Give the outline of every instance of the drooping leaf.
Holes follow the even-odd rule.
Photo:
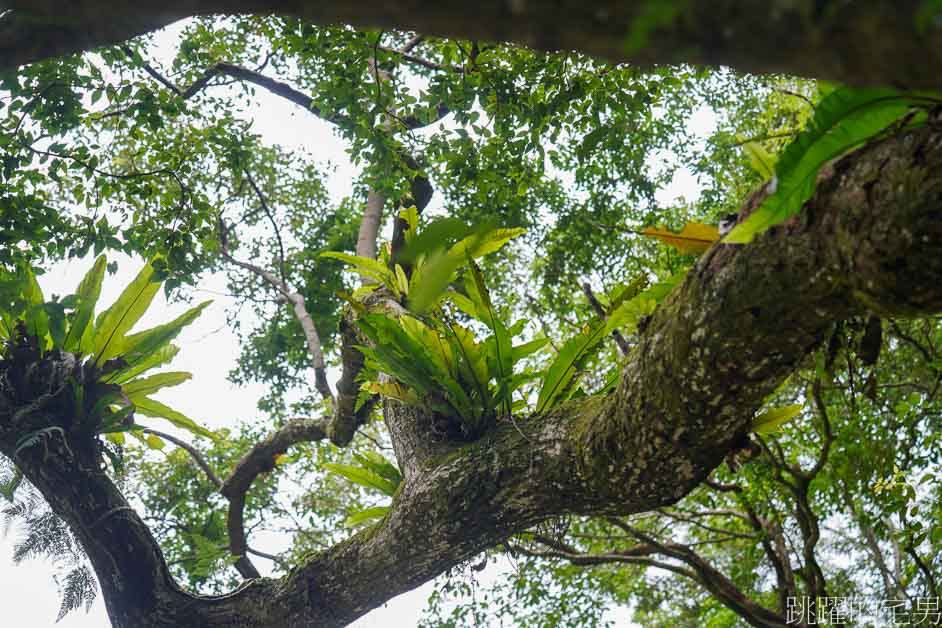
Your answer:
[[[134,400],[135,412],[142,415],[157,418],[165,419],[175,426],[198,436],[202,436],[214,440],[218,440],[217,435],[203,427],[181,413],[153,399],[145,397],[139,397]]]
[[[656,228],[650,227],[643,230],[642,235],[655,238],[675,248],[685,255],[698,255],[709,249],[719,238],[719,233],[716,226],[699,223],[687,223],[679,233],[675,233],[663,228]]]

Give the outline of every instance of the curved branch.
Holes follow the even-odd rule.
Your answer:
[[[327,435],[326,427],[323,422],[310,419],[292,419],[264,440],[256,444],[237,464],[229,476],[220,487],[220,493],[228,499],[227,526],[230,553],[239,558],[234,566],[242,576],[248,579],[259,578],[260,574],[246,555],[248,550],[244,526],[244,508],[246,494],[257,476],[275,469],[278,456],[284,454],[290,446],[303,442],[311,442],[324,439]]]
[[[152,434],[170,442],[187,452],[204,473],[213,485],[219,490],[222,486],[222,482],[213,470],[202,454],[194,447],[188,443],[169,434],[150,428],[146,428],[142,430],[145,433]]]

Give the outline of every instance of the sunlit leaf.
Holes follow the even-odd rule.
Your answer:
[[[801,403],[791,405],[768,409],[756,416],[753,420],[751,426],[751,431],[761,435],[772,433],[776,431],[785,423],[800,414],[803,407]]]
[[[697,255],[707,251],[719,238],[719,232],[716,226],[699,223],[687,223],[679,233],[675,233],[663,228],[647,228],[642,231],[642,235],[655,238],[675,248],[684,254]]]

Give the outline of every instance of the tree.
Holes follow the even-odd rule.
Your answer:
[[[679,121],[700,102],[737,108],[739,121],[777,81],[675,67],[645,72],[585,58],[406,33],[309,26],[305,9],[273,3],[269,9],[290,17],[191,21],[169,72],[152,61],[147,38],[118,43],[193,12],[166,4],[158,14],[118,7],[108,26],[87,29],[92,2],[53,22],[41,3],[4,12],[5,67],[99,44],[98,57],[47,58],[3,77],[10,96],[4,121],[5,237],[24,246],[3,252],[9,269],[42,259],[112,247],[153,257],[156,274],[177,288],[218,263],[233,269],[233,286],[272,318],[254,331],[237,376],[271,380],[275,429],[264,438],[250,430],[207,455],[186,443],[180,446],[206,470],[232,464],[227,477],[206,474],[226,503],[226,547],[245,583],[233,593],[211,598],[179,589],[150,529],[102,471],[101,429],[84,430],[62,395],[75,376],[75,351],[55,351],[54,311],[81,310],[81,302],[22,309],[26,322],[46,316],[49,333],[8,323],[0,449],[67,525],[95,570],[114,625],[342,625],[397,594],[502,543],[519,553],[574,561],[664,564],[706,587],[718,602],[755,625],[780,625],[791,593],[818,596],[829,591],[815,556],[816,534],[808,489],[823,470],[836,435],[823,378],[834,366],[827,354],[808,395],[818,415],[820,438],[797,437],[792,460],[772,441],[750,442],[756,412],[790,374],[807,372],[809,358],[841,323],[874,314],[887,319],[922,317],[939,310],[937,97],[899,90],[837,90],[821,100],[813,125],[782,155],[774,181],[799,200],[790,211],[771,182],[762,184],[742,202],[741,228],[750,214],[780,223],[747,243],[711,246],[676,286],[635,287],[605,304],[585,289],[609,324],[596,321],[562,347],[545,375],[535,412],[515,416],[505,364],[511,327],[499,319],[528,306],[560,321],[575,299],[572,279],[593,276],[597,289],[649,269],[678,269],[681,261],[650,244],[631,247],[610,232],[723,208],[731,199],[717,192],[707,207],[657,207],[654,192],[670,173],[646,167],[669,146],[681,161],[693,150]],[[294,445],[316,441],[348,447],[379,402],[399,470],[365,456],[359,462],[392,483],[393,502],[378,523],[323,550],[296,557],[295,568],[280,579],[259,578],[246,539],[247,492]],[[692,50],[686,60],[738,62],[749,70],[787,70],[863,84],[884,82],[898,67],[889,60],[857,66],[839,61],[864,40],[853,33],[877,19],[899,59],[939,54],[932,3],[887,9],[831,10],[802,19],[809,36],[771,61],[763,39],[781,27],[773,18],[736,46],[716,44],[716,33],[739,29],[727,10],[655,10],[613,19],[586,50],[642,60],[675,61],[674,50]],[[331,204],[314,167],[259,141],[219,86],[268,91],[335,125],[365,165],[359,191],[366,203]],[[459,306],[488,329],[491,340],[475,344],[431,314],[412,331],[495,354],[484,366],[495,391],[431,387],[416,399],[424,380],[382,350],[409,342],[379,309],[428,314],[461,268],[467,266]],[[729,512],[765,553],[779,579],[777,601],[764,600],[690,549],[620,517],[656,510],[676,523],[723,515],[670,508],[705,482],[720,496],[691,498],[691,504]],[[543,253],[528,278],[555,301],[532,304],[515,298],[508,257],[484,260],[482,272],[466,258],[516,234],[431,221],[428,233],[464,243],[452,257],[416,232],[435,185],[454,219],[528,229],[528,245]],[[728,455],[750,451],[764,446],[767,476],[789,491],[806,551],[798,580],[785,569],[779,542],[789,538],[734,478],[708,479]],[[577,525],[631,547],[603,556],[556,533],[508,538],[567,515],[591,517]],[[617,331],[627,354],[608,383],[600,360],[582,395],[571,376],[609,331]],[[497,20],[450,22],[448,8],[418,15],[415,24],[448,34],[500,35]],[[338,259],[316,253],[347,250],[372,283],[344,309],[334,291],[346,281]],[[753,121],[773,149],[775,130],[792,131],[810,112],[778,107],[782,120]],[[594,27],[539,30],[542,47],[583,44]],[[313,392],[290,409],[326,417],[290,419],[283,392],[313,371]],[[745,186],[743,159],[725,146],[702,170],[728,168],[730,181]],[[935,574],[911,536],[898,544],[933,589]],[[864,536],[874,523],[850,486],[844,498]],[[913,87],[935,87],[930,64],[915,63],[905,80]],[[396,219],[390,249],[376,251],[383,208]],[[851,33],[826,50],[807,43],[842,28]],[[343,371],[333,391],[325,369],[332,353]],[[525,9],[512,28],[550,23]],[[201,11],[265,9],[203,2]],[[17,299],[32,284],[10,269]],[[375,376],[367,387],[361,374],[380,369],[406,387]],[[816,101],[814,89],[799,82],[786,90]],[[916,443],[928,428],[914,418],[906,426]],[[904,482],[885,486],[906,506]],[[840,133],[817,133],[829,115]],[[127,213],[124,220],[94,211],[100,206]],[[202,540],[174,538],[171,552]],[[599,255],[622,251],[608,270]],[[432,360],[410,362],[429,377]],[[550,229],[537,219],[542,210],[555,217]],[[206,579],[205,569],[189,568],[192,580]],[[557,172],[570,172],[575,184],[567,188]],[[219,523],[203,537],[224,538]],[[801,159],[825,151],[812,167]],[[904,322],[897,338],[913,337]]]

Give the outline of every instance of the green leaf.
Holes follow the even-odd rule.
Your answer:
[[[398,294],[398,288],[396,278],[393,272],[379,261],[369,258],[333,251],[320,252],[320,257],[324,257],[339,260],[352,266],[354,270],[362,276],[373,279],[378,282],[384,285]]]
[[[545,338],[540,338],[512,347],[512,362],[515,363],[524,358],[542,349],[549,341],[549,339],[544,337]]]
[[[354,527],[370,521],[384,517],[390,510],[388,506],[379,506],[364,509],[350,515],[344,521],[345,527]]]
[[[192,374],[187,372],[164,372],[144,378],[134,380],[124,384],[121,388],[133,403],[135,397],[145,397],[163,388],[168,387],[176,386],[192,378]]]
[[[124,383],[145,372],[169,362],[174,358],[179,351],[179,347],[171,344],[167,344],[151,354],[148,358],[139,361],[135,364],[108,374],[104,379],[107,383],[120,384]]]
[[[742,146],[752,168],[765,180],[771,179],[775,174],[775,169],[776,159],[757,141],[747,141]]]
[[[611,313],[605,326],[605,334],[610,333],[615,330],[626,327],[633,330],[641,318],[651,314],[657,306],[685,278],[688,271],[685,269],[660,282],[624,301]],[[644,285],[633,283],[632,286]]]
[[[566,394],[573,386],[577,372],[586,359],[591,356],[602,340],[607,334],[606,325],[599,321],[594,321],[574,337],[570,339],[563,345],[554,361],[547,370],[539,395],[535,411],[539,413],[551,408],[559,402],[568,398]]]
[[[471,235],[463,239],[450,249],[448,253],[460,259],[468,258],[476,259],[497,251],[511,240],[524,234],[526,230],[522,228],[498,228]]]
[[[871,139],[916,106],[925,106],[933,100],[932,96],[886,88],[854,88],[844,87],[832,92],[820,101],[808,126],[784,150],[776,166],[774,192],[744,221],[736,226],[725,238],[726,243],[749,243],[754,236],[800,212],[803,205],[814,193],[818,173],[824,164]]]
[[[409,293],[408,306],[411,311],[421,314],[436,304],[449,285],[455,272],[466,261],[448,254],[441,250],[437,250],[428,254],[421,265],[414,270]]]
[[[322,463],[325,469],[343,477],[350,481],[367,488],[373,489],[389,496],[393,496],[399,486],[391,481],[368,469],[351,465],[335,463]]]
[[[492,359],[488,360],[489,371],[496,381],[498,386],[495,400],[503,404],[505,414],[511,414],[510,381],[513,369],[512,352],[512,336],[496,314],[480,268],[469,258],[469,266],[474,285],[484,312],[487,316],[485,322],[493,333],[490,343],[486,342],[485,347],[490,350]]]
[[[423,256],[445,248],[448,242],[457,240],[466,237],[472,229],[459,219],[451,217],[444,217],[433,220],[411,238],[402,252],[399,259],[410,264]]]
[[[761,435],[768,434],[776,431],[785,423],[801,413],[803,406],[801,403],[769,409],[756,416],[753,420],[750,429],[754,432]]]
[[[362,453],[354,453],[353,458],[359,462],[362,467],[370,470],[398,486],[402,480],[402,476],[398,468],[378,452],[370,451]]]
[[[198,424],[181,413],[155,400],[145,397],[138,397],[133,402],[136,413],[146,416],[165,419],[178,428],[183,429],[197,436],[202,436],[217,441],[218,439],[217,435]]]
[[[92,339],[92,333],[85,334],[93,315],[98,300],[106,266],[106,258],[102,255],[97,258],[93,266],[84,277],[77,288],[76,293],[78,304],[69,321],[67,334],[63,343],[63,350],[71,352],[78,350],[84,353],[91,350],[91,346],[82,346],[83,338]]]
[[[96,321],[92,350],[95,356],[95,363],[100,364],[119,354],[115,348],[149,307],[160,286],[160,282],[153,280],[153,267],[149,261],[121,294],[112,306],[102,313]]]
[[[164,448],[165,444],[164,440],[157,436],[153,434],[147,434],[144,439],[145,444],[151,449],[156,450],[160,450]]]
[[[127,336],[112,342],[113,355],[120,355],[132,367],[150,358],[169,345],[170,341],[177,337],[182,329],[193,322],[212,301],[206,301],[185,312],[172,321],[138,333]],[[111,349],[107,353],[112,353]]]

